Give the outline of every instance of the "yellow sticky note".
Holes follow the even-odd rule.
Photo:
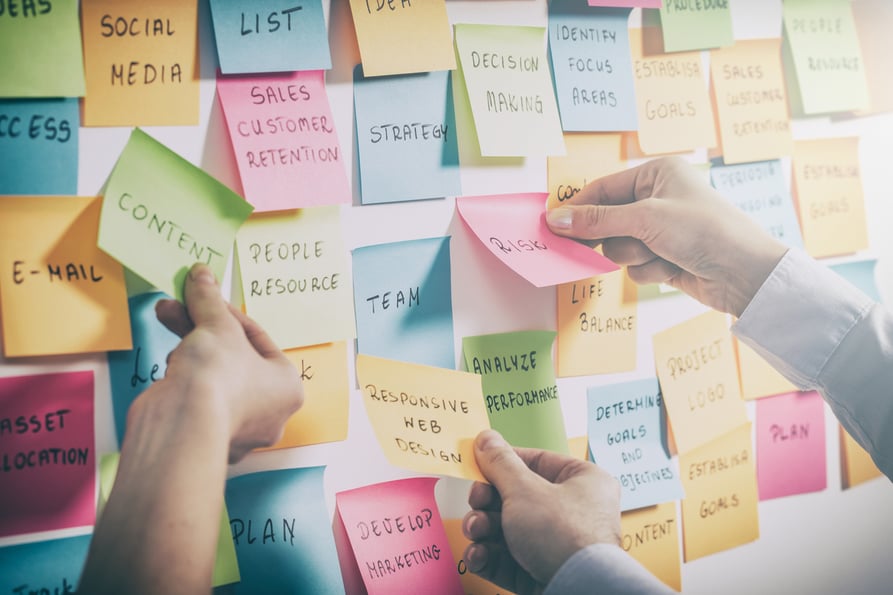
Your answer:
[[[742,398],[746,400],[751,400],[774,395],[798,391],[797,387],[776,370],[770,364],[747,345],[736,339],[735,343],[738,362],[739,376]]]
[[[679,545],[679,529],[676,506],[676,502],[669,502],[658,505],[625,512],[621,514],[621,547],[665,584],[677,591],[681,591],[681,563]]]
[[[470,542],[464,535],[462,531],[462,519],[448,519],[444,518],[443,524],[453,557],[455,561],[464,593],[468,595],[513,595],[513,593],[497,586],[468,570],[464,558],[464,552]]]
[[[794,195],[796,200],[805,250],[815,258],[854,253],[868,248],[867,226],[858,150],[859,137],[845,137],[799,141],[795,142],[793,160]]]
[[[680,473],[686,496],[682,501],[684,559],[687,562],[753,541],[759,538],[758,498],[754,459],[751,438],[751,424],[747,423],[729,433],[692,451],[680,455]]]
[[[562,284],[557,287],[557,372],[560,377],[629,371],[635,369],[638,325],[636,289],[623,269],[571,283]]]
[[[849,489],[875,478],[883,476],[881,472],[877,467],[866,450],[851,437],[842,426],[838,425],[839,429],[839,439],[842,489]]]
[[[82,0],[81,10],[86,83],[86,94],[83,105],[83,126],[188,125],[199,124],[199,73],[196,0],[161,0],[149,3],[136,0]]]
[[[589,447],[588,436],[580,436],[576,437],[568,438],[568,450],[571,456],[584,460],[589,460]]]
[[[699,52],[687,52],[643,55],[642,29],[631,29],[630,38],[639,122],[638,138],[640,147],[645,154],[660,154],[689,151],[697,148],[712,147],[716,144],[716,133],[713,113]]]
[[[740,394],[735,353],[726,315],[712,310],[654,335],[653,342],[657,372],[668,415],[673,427],[675,440],[680,453],[685,453],[718,437],[747,422],[746,409]]]
[[[386,457],[391,464],[420,473],[447,475],[458,478],[485,481],[479,470],[473,454],[473,441],[479,432],[490,427],[483,396],[480,375],[459,371],[398,361],[359,354],[356,361],[357,377],[369,420]]]
[[[731,47],[711,51],[711,72],[724,164],[733,164],[780,158],[792,153],[793,145],[787,96],[781,62],[780,39],[739,40]]]
[[[445,0],[349,0],[365,76],[378,76],[455,69],[455,59]]]
[[[565,133],[564,138],[567,155],[547,157],[548,197],[547,208],[553,208],[570,199],[589,182],[601,177],[624,169],[625,163],[621,158],[621,144],[623,135],[616,133]]]
[[[860,44],[870,99],[867,113],[893,112],[893,86],[890,82],[889,73],[890,39],[890,31],[893,31],[893,4],[888,0],[862,0],[851,3],[857,32]]]
[[[0,196],[0,279],[0,307],[5,357],[53,355],[131,349],[130,321],[123,270],[120,264],[98,248],[96,243],[102,198],[91,197],[48,196]]]

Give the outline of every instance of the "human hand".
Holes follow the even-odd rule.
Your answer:
[[[538,449],[511,448],[497,432],[486,430],[478,435],[474,443],[475,455],[480,470],[491,484],[476,482],[469,493],[470,512],[466,514],[462,525],[465,536],[474,542],[465,550],[464,558],[470,570],[501,587],[522,595],[541,592],[562,565],[577,551],[594,543],[620,544],[620,488],[615,479],[596,465],[576,458]]]
[[[587,240],[601,240],[604,255],[618,264],[627,266],[629,277],[637,283],[664,282],[683,291],[709,307],[739,316],[784,254],[787,248],[764,231],[744,213],[726,200],[704,181],[696,170],[681,158],[662,158],[591,182],[562,206],[547,212],[547,224],[557,234]]]

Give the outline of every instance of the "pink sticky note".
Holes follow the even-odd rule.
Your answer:
[[[571,282],[612,271],[618,270],[618,266],[594,250],[573,240],[555,235],[548,229],[545,220],[546,193],[526,193],[522,194],[464,197],[457,198],[457,208],[462,219],[488,249],[510,268],[538,287],[551,286]]]
[[[815,391],[787,393],[758,400],[756,404],[756,423],[757,477],[760,500],[818,491],[826,489],[826,463],[824,409],[823,400]]]
[[[653,8],[662,8],[662,0],[589,0],[588,2],[589,6],[600,7],[630,7]]]
[[[351,197],[344,160],[326,91],[323,71],[301,71],[278,74],[228,76],[218,75],[217,90],[229,131],[247,201],[254,205],[257,212],[290,209],[351,202]]]
[[[448,539],[433,495],[437,478],[419,477],[374,484],[336,494],[336,508],[356,562],[346,573],[342,562],[342,573],[354,576],[360,573],[369,595],[400,593],[425,593],[429,595],[463,595],[464,591],[455,568]],[[353,581],[345,580],[346,585]]]
[[[94,439],[94,382],[92,370],[49,374],[0,378],[0,474],[3,478],[0,490],[0,537],[36,532],[91,525],[95,524],[95,481],[96,471]]]

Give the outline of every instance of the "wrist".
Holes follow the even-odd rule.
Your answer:
[[[739,265],[730,269],[731,278],[727,282],[727,291],[725,311],[737,317],[741,315],[783,257],[788,248],[776,240],[772,240],[756,246],[748,252],[739,254]]]

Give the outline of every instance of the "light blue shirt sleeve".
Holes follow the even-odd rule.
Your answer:
[[[578,551],[564,563],[547,586],[543,595],[587,595],[596,593],[602,595],[666,595],[677,593],[660,581],[632,557],[616,545],[602,544],[594,544]]]

